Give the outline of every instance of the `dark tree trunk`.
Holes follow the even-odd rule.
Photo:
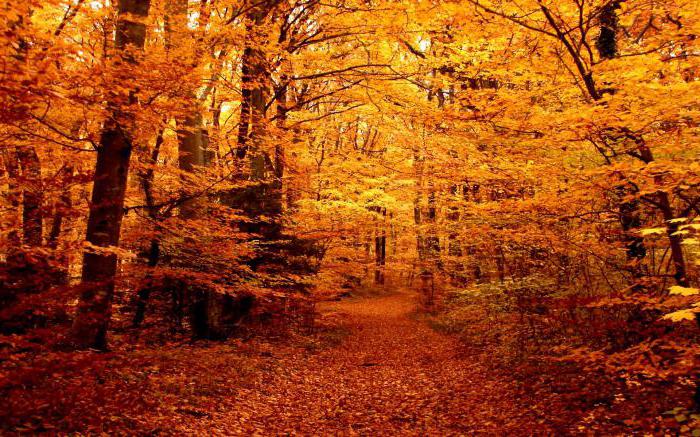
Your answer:
[[[120,237],[120,232],[132,145],[131,129],[133,124],[133,116],[124,113],[117,108],[113,108],[113,116],[108,119],[103,129],[98,150],[86,239],[91,244],[98,247],[118,246]],[[117,262],[116,255],[89,251],[84,254],[82,279],[83,289],[73,327],[72,335],[75,346],[79,348],[106,349],[107,341],[106,334],[110,318]],[[128,45],[138,49],[143,49],[146,35],[146,24],[132,19],[145,19],[148,15],[151,0],[120,0],[118,4],[118,19],[116,35],[116,49],[124,52]],[[134,93],[130,91],[128,100],[132,103],[136,100]],[[134,64],[137,60],[128,58],[129,64]],[[124,68],[134,68],[126,63]]]
[[[57,249],[60,236],[63,230],[64,220],[68,212],[72,207],[72,200],[70,190],[70,180],[73,174],[73,168],[67,165],[62,171],[61,185],[63,186],[63,191],[59,197],[58,201],[55,202],[52,222],[47,241],[48,246],[53,249]]]
[[[636,200],[621,201],[619,205],[619,212],[620,222],[623,234],[623,239],[626,244],[626,253],[627,263],[633,276],[637,280],[644,276],[644,271],[641,264],[646,256],[646,251],[643,238],[638,235],[638,231],[642,225],[639,210],[639,202]],[[618,189],[618,198],[625,198],[627,191],[625,184]]]
[[[145,173],[141,175],[141,182],[145,196],[148,214],[151,219],[157,223],[159,219],[158,212],[153,194],[154,166],[157,163],[163,141],[164,129],[160,129],[156,138],[156,142],[149,161],[151,166]],[[132,322],[134,327],[140,326],[144,319],[148,302],[153,288],[151,271],[145,279],[145,285],[138,291],[135,314]],[[151,240],[147,258],[147,266],[151,269],[155,268],[158,264],[160,260],[160,237],[154,236]]]
[[[43,231],[43,201],[44,197],[41,176],[41,167],[39,158],[34,147],[30,146],[22,146],[17,149],[18,160],[21,167],[25,185],[23,189],[23,243],[28,246],[33,247],[38,247],[42,245]]]
[[[626,253],[627,263],[633,276],[637,281],[645,275],[641,264],[646,256],[646,251],[643,238],[638,235],[638,231],[642,224],[640,219],[639,204],[638,200],[620,201],[618,206],[620,222],[626,247]],[[612,59],[618,56],[617,41],[617,35],[619,24],[617,14],[621,1],[616,0],[606,4],[599,16],[600,31],[595,44],[601,59]],[[623,182],[618,189],[618,197],[623,198],[630,194],[633,189],[629,184]],[[602,89],[601,93],[596,92],[590,95],[599,94],[606,91]]]
[[[672,220],[676,218],[669,200],[668,194],[664,192],[660,192],[657,197],[662,214],[666,224],[666,230],[669,242],[671,253],[671,257],[674,267],[674,277],[677,285],[684,287],[689,287],[689,282],[687,277],[685,261],[682,244],[682,236],[678,234],[679,228],[679,224]]]
[[[198,167],[206,166],[206,151],[208,139],[203,126],[203,115],[204,109],[196,95],[196,85],[192,84],[187,92],[191,107],[184,115],[177,118],[177,135],[179,151],[178,161],[180,169],[188,172],[192,172]],[[167,7],[169,25],[167,31],[167,38],[172,48],[179,49],[185,49],[190,44],[197,45],[188,26],[188,0],[173,0],[168,2]],[[193,217],[198,209],[196,199],[191,199],[181,204],[180,213],[183,218]],[[180,60],[183,64],[190,64],[194,67],[199,63],[199,59],[191,59],[197,55],[197,49],[192,52],[186,51],[187,55],[183,56]]]
[[[239,127],[237,139],[236,159],[242,160],[247,155],[247,147],[250,125],[251,103],[252,86],[253,79],[251,75],[251,66],[253,54],[253,49],[247,46],[244,50],[241,61],[242,62],[241,71],[241,99]],[[250,32],[249,27],[247,32]]]
[[[241,104],[236,156],[241,160],[246,157],[250,148],[255,146],[254,142],[259,141],[263,127],[261,123],[265,115],[265,98],[268,90],[269,74],[266,67],[265,56],[263,52],[255,47],[261,43],[257,38],[262,36],[261,24],[269,12],[269,7],[263,3],[252,9],[247,15],[246,35],[249,42],[244,49],[241,61]]]
[[[258,48],[266,39],[264,23],[274,4],[266,3],[254,7],[247,15],[246,35],[249,41],[242,56],[242,97],[236,155],[238,162],[238,178],[256,181],[256,185],[237,191],[232,198],[230,204],[233,208],[239,209],[252,218],[263,216],[272,218],[272,222],[241,224],[243,231],[259,234],[266,240],[272,240],[278,237],[281,231],[277,218],[282,211],[282,197],[281,182],[284,172],[284,153],[279,143],[275,148],[273,157],[266,146],[266,142],[271,140],[267,123],[267,100],[269,96],[271,84],[271,74],[265,52]],[[276,90],[282,94],[277,108],[278,118],[278,127],[284,128],[284,119],[286,115],[286,87]]]
[[[201,112],[195,112],[179,123],[179,127],[177,132],[179,149],[179,167],[188,172],[192,172],[198,167],[202,167],[207,165],[206,156],[206,150],[208,146],[208,138],[203,128],[203,118]],[[189,218],[194,217],[199,209],[197,199],[191,199],[184,202],[180,207],[180,215],[184,218]]]
[[[8,151],[4,152],[5,164],[9,179],[9,190],[10,202],[15,211],[19,211],[19,198],[21,192],[22,202],[22,227],[23,235],[21,241],[16,226],[17,222],[12,223],[9,238],[11,249],[17,249],[21,242],[30,247],[36,247],[42,245],[43,215],[42,209],[43,199],[43,191],[41,185],[41,169],[38,156],[33,146],[24,145],[16,148],[14,154]],[[20,70],[25,70],[27,61],[27,55],[30,45],[24,38],[20,38],[14,45],[15,53],[12,57],[17,61]],[[27,21],[24,14],[20,14],[16,21],[11,22],[10,29],[10,34],[24,26]],[[23,187],[19,185],[20,171],[24,182]],[[26,17],[31,16],[31,5],[26,11]],[[13,217],[17,219],[19,215]]]
[[[604,59],[611,59],[617,56],[618,52],[617,45],[617,33],[619,25],[616,10],[620,8],[620,1],[612,1],[605,5],[599,15],[600,29],[599,35],[596,41],[596,47],[598,50],[600,57]]]
[[[375,232],[375,274],[374,283],[383,285],[385,281],[386,249],[386,208],[378,207],[374,207],[373,210],[382,218],[377,220]]]
[[[139,290],[137,300],[135,314],[132,322],[134,327],[138,327],[144,322],[147,307],[150,296],[153,289],[152,279],[150,275],[145,279],[145,286]],[[160,256],[160,242],[158,238],[153,238],[150,243],[148,254],[147,263],[148,267],[152,269],[157,266]]]
[[[22,192],[18,182],[20,178],[18,161],[14,153],[9,150],[4,150],[3,156],[8,182],[8,200],[11,207],[11,211],[7,216],[9,220],[7,224],[8,230],[8,253],[5,255],[9,258],[15,252],[16,252],[21,244],[20,229],[20,211]]]
[[[286,129],[287,105],[287,91],[288,87],[286,83],[288,79],[287,75],[283,74],[281,78],[282,84],[276,91],[277,107],[277,127],[281,134]],[[278,189],[282,190],[282,185],[285,169],[285,150],[281,143],[282,138],[278,138],[277,143],[275,146],[275,181]]]

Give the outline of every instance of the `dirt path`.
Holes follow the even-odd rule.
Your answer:
[[[197,429],[189,429],[196,433],[280,435],[292,434],[311,435],[422,435],[501,434],[507,429],[517,429],[517,418],[514,413],[503,409],[503,405],[517,405],[517,399],[509,399],[509,386],[504,382],[486,380],[488,373],[481,365],[459,355],[459,346],[454,339],[435,332],[428,326],[412,317],[416,307],[415,298],[406,292],[381,297],[355,299],[324,305],[322,311],[325,315],[338,313],[349,332],[341,344],[315,352],[273,350],[261,354],[267,357],[269,368],[261,372],[238,391],[236,396],[207,418],[197,422]]]

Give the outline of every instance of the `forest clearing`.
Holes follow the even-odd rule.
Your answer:
[[[686,0],[29,0],[3,3],[0,12],[0,435],[700,435],[700,2]]]

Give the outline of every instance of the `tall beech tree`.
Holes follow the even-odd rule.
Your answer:
[[[105,122],[97,152],[97,158],[87,227],[86,240],[89,245],[83,257],[82,284],[85,289],[81,294],[72,332],[72,340],[77,347],[103,349],[107,347],[107,329],[109,324],[118,262],[116,253],[109,252],[119,244],[120,235],[133,141],[134,118],[130,106],[137,103],[135,89],[126,87],[112,93],[110,104],[110,116]],[[147,30],[146,20],[150,9],[150,0],[119,0],[115,38],[116,62],[122,69],[121,79],[127,81],[131,71],[138,63],[139,51],[144,48]]]

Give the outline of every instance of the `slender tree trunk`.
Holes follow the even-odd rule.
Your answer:
[[[72,201],[70,189],[70,185],[73,172],[73,166],[67,166],[62,169],[61,184],[63,191],[54,205],[54,208],[51,228],[47,237],[47,244],[51,249],[57,249],[60,236],[63,230],[64,219],[67,213],[72,207]]]
[[[221,116],[223,103],[217,99],[217,90],[213,88],[212,95],[212,102],[210,110],[211,114],[212,122],[211,128],[208,134],[209,143],[220,144],[221,138],[220,120]],[[223,176],[222,169],[224,168],[224,164],[219,153],[218,148],[214,148],[207,151],[207,163],[213,163],[219,170],[219,176]]]
[[[435,210],[431,208],[434,206],[429,199],[428,203],[427,214],[424,214],[425,174],[425,159],[423,145],[414,148],[414,169],[416,181],[416,195],[414,201],[414,219],[417,229],[417,245],[420,285],[420,292],[424,299],[425,303],[428,307],[432,307],[433,302],[434,282],[434,260],[433,253],[434,237],[429,230],[426,236],[424,229],[425,224],[433,222]],[[425,136],[423,140],[425,143]]]
[[[460,185],[454,185],[451,189],[452,200],[453,204],[449,206],[449,211],[447,214],[446,219],[450,222],[449,226],[451,227],[447,237],[447,253],[450,259],[450,266],[449,271],[453,285],[463,285],[462,249],[457,230],[459,225],[460,215],[460,208],[457,204],[460,197],[466,188]]]
[[[152,275],[149,273],[145,280],[145,286],[139,290],[137,300],[134,316],[132,323],[134,327],[138,327],[144,322],[147,307],[153,287],[152,280]],[[160,258],[160,240],[157,238],[153,238],[150,243],[147,260],[147,266],[151,269],[156,267]]]
[[[621,228],[622,226],[623,238],[626,243],[626,252],[627,262],[634,277],[637,281],[645,275],[641,264],[646,255],[643,238],[636,234],[641,225],[639,210],[639,203],[636,199],[629,201],[620,201],[618,206]],[[600,28],[599,34],[596,40],[596,47],[602,59],[613,59],[618,56],[617,41],[617,35],[619,24],[617,13],[620,1],[612,1],[604,7],[599,16]],[[631,188],[629,184],[623,183],[618,189],[618,197],[622,198],[626,197]],[[596,90],[589,94],[597,101],[596,95],[603,93]]]
[[[282,134],[286,129],[287,107],[287,91],[288,87],[286,83],[288,79],[287,75],[283,74],[281,78],[282,84],[276,91],[277,105],[277,128],[280,134],[278,137],[275,147],[275,176],[277,188],[281,190],[285,169],[285,150],[281,143],[283,137]]]
[[[384,270],[386,262],[386,208],[380,207],[373,207],[372,210],[377,213],[378,218],[376,219],[375,228],[374,244],[375,248],[375,276],[374,280],[375,284],[384,284],[385,280]]]
[[[253,49],[247,46],[244,50],[241,61],[241,99],[237,143],[236,158],[242,160],[247,155],[247,147],[250,125],[251,103],[252,86],[253,79],[251,75],[251,65],[253,54]],[[248,27],[248,35],[250,31]]]
[[[668,193],[663,191],[659,191],[656,196],[657,201],[656,205],[661,212],[664,219],[673,263],[675,271],[674,276],[677,284],[685,287],[689,286],[686,270],[686,264],[683,252],[682,243],[682,236],[678,234],[679,224],[673,221],[676,217]],[[654,162],[654,156],[651,150],[645,142],[643,138],[634,136],[634,139],[637,144],[637,151],[639,159],[648,164]]]
[[[10,201],[15,211],[19,211],[19,199],[21,191],[22,203],[22,229],[23,233],[21,242],[30,247],[36,247],[42,245],[43,215],[42,209],[43,199],[43,191],[41,185],[41,169],[39,159],[34,147],[30,145],[17,146],[14,154],[5,150],[4,156],[6,169],[9,177]],[[30,45],[24,38],[19,38],[14,46],[15,50],[13,57],[18,63],[19,71],[26,70],[27,56]],[[10,24],[10,34],[24,26],[27,21],[25,17],[30,17],[32,12],[30,4],[24,12],[19,14],[17,20]],[[11,229],[9,237],[10,246],[16,248],[20,245],[19,232],[15,233],[15,221]],[[24,184],[21,188],[19,183],[20,172],[24,180]],[[18,219],[18,213],[14,218]]]
[[[440,256],[441,250],[440,241],[440,237],[437,232],[435,225],[437,221],[437,214],[436,195],[433,181],[429,178],[428,183],[428,213],[425,221],[430,224],[427,237],[425,240],[425,247],[430,264],[441,270],[442,266]]]
[[[381,280],[382,285],[385,283],[386,255],[387,229],[386,216],[387,212],[386,208],[382,208],[382,227],[380,241],[380,251],[381,255],[380,258]]]
[[[113,116],[107,120],[103,129],[98,150],[86,239],[91,244],[98,247],[105,248],[119,245],[120,232],[132,146],[131,130],[133,126],[133,116],[124,113],[117,108],[113,108]],[[80,297],[72,334],[74,345],[79,348],[107,349],[107,330],[110,319],[115,277],[117,266],[117,255],[88,251],[84,254],[82,279],[84,290]],[[150,6],[150,0],[119,0],[116,39],[116,49],[124,52],[128,45],[138,49],[143,49],[146,35],[146,24],[141,21],[147,18]],[[132,104],[135,100],[135,93],[131,91],[128,99]],[[129,64],[136,64],[136,59],[128,59]],[[125,65],[125,68],[133,68],[133,65]]]
[[[6,254],[8,258],[19,249],[21,242],[20,231],[21,221],[20,214],[22,191],[19,185],[20,178],[18,161],[13,153],[9,150],[3,150],[3,155],[8,185],[8,199],[11,209],[7,215],[7,222],[5,225],[8,229],[8,253]]]
[[[423,269],[424,253],[424,237],[421,227],[423,223],[423,187],[424,159],[418,147],[416,147],[414,151],[414,170],[416,182],[416,187],[414,201],[414,223],[417,227],[416,234],[416,247],[421,269]]]
[[[206,165],[206,153],[208,139],[203,128],[203,118],[201,112],[195,111],[183,120],[178,122],[179,126],[177,132],[179,151],[179,165],[180,169],[191,173],[198,167],[202,167]],[[184,201],[180,208],[180,215],[184,218],[192,218],[198,213],[199,209],[198,204],[201,203],[194,199]]]
[[[38,247],[42,245],[43,239],[43,203],[44,197],[41,176],[41,167],[39,159],[34,146],[22,146],[17,148],[17,157],[20,164],[25,185],[23,189],[23,240],[24,244],[30,247]]]
[[[679,224],[673,221],[675,217],[667,192],[660,192],[657,197],[662,214],[666,224],[666,230],[669,242],[671,253],[671,257],[674,267],[674,277],[677,284],[684,287],[689,287],[689,283],[686,271],[686,264],[683,251],[682,242],[682,236],[678,235],[679,228]]]
[[[179,151],[178,161],[180,169],[192,173],[197,167],[206,166],[206,156],[207,138],[204,131],[203,116],[204,109],[196,95],[198,84],[192,84],[187,92],[191,107],[184,115],[177,117],[177,135]],[[189,64],[194,68],[199,63],[198,54],[198,42],[193,37],[192,31],[188,27],[189,18],[188,13],[188,0],[172,0],[167,3],[168,20],[167,37],[170,46],[178,54],[183,64]],[[193,217],[198,212],[197,201],[193,199],[183,203],[180,208],[180,215],[185,218]],[[190,44],[195,45],[195,50],[186,50]]]
[[[62,171],[61,184],[63,191],[54,205],[54,210],[53,217],[47,240],[48,247],[53,250],[60,267],[60,272],[56,285],[67,285],[69,281],[70,259],[68,255],[65,251],[57,251],[61,235],[64,231],[64,226],[65,218],[72,207],[72,200],[70,188],[71,179],[73,175],[73,168],[67,165]]]
[[[621,201],[618,206],[621,228],[622,226],[623,239],[626,243],[626,251],[627,263],[634,278],[638,280],[644,276],[644,271],[641,264],[646,256],[646,251],[643,238],[638,235],[638,231],[641,226],[641,222],[639,210],[639,203],[636,199],[629,201]],[[621,186],[618,193],[619,198],[623,198],[626,194],[626,190],[625,186]]]
[[[160,260],[160,240],[159,236],[154,236],[150,242],[147,258],[147,264],[149,271],[145,279],[145,284],[139,291],[137,297],[136,309],[132,323],[134,327],[140,326],[144,319],[147,306],[153,287],[151,270],[157,266]],[[158,132],[155,145],[149,160],[150,166],[148,170],[141,176],[141,182],[145,196],[148,214],[151,219],[156,223],[159,221],[158,212],[153,194],[154,167],[158,161],[161,147],[163,142],[164,128]]]

